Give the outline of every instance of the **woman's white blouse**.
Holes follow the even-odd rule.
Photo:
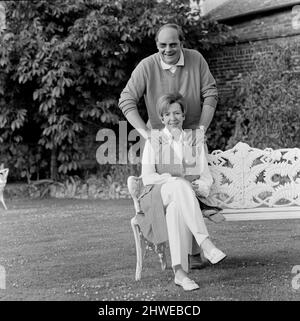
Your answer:
[[[152,144],[151,144],[150,140],[146,140],[142,158],[142,180],[144,185],[155,184],[162,184],[168,182],[168,181],[177,179],[177,177],[172,177],[170,173],[157,174],[155,164],[159,163],[158,162],[157,158],[158,154],[157,150],[155,151]],[[161,148],[166,148],[170,149],[170,146],[173,150],[176,158],[176,160],[179,164],[183,164],[184,157],[183,153],[186,142],[186,133],[182,130],[179,140],[175,141],[170,133],[166,127],[162,131],[165,139],[167,139],[168,144],[163,144]],[[197,175],[200,175],[200,179],[196,180],[196,181],[201,189],[208,190],[212,184],[212,178],[208,167],[203,144],[203,149],[201,153],[201,160],[199,163],[197,171]],[[162,162],[167,162],[170,160],[162,159]],[[162,152],[162,156],[169,154]]]
[[[156,184],[160,184],[168,182],[170,180],[176,179],[176,177],[172,177],[169,173],[158,174],[156,171],[155,165],[157,162],[157,157],[158,151],[155,151],[152,144],[151,144],[150,140],[147,140],[144,147],[142,159],[142,180],[144,185]],[[169,143],[174,150],[174,153],[176,153],[176,156],[182,159],[182,145],[172,139],[172,136],[166,128],[164,128],[162,133],[166,134],[165,138],[169,138]],[[162,159],[163,162],[167,160]],[[166,153],[162,153],[163,156]]]

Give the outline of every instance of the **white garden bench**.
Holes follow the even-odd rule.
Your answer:
[[[274,150],[270,148],[262,150],[251,147],[244,143],[239,143],[231,149],[224,151],[217,150],[208,155],[208,161],[210,170],[214,179],[214,182],[208,198],[202,200],[206,205],[217,206],[223,208],[222,213],[228,221],[263,220],[286,219],[300,219],[300,148],[282,149]],[[141,279],[142,264],[143,258],[147,244],[140,232],[136,217],[140,209],[137,197],[142,186],[142,181],[140,177],[132,176],[128,178],[128,189],[133,199],[136,215],[132,218],[131,223],[135,239],[137,259],[136,274],[136,280]],[[166,269],[165,244],[161,244],[159,248],[155,248],[159,255],[162,269]]]
[[[9,170],[7,169],[0,169],[0,201],[3,205],[6,210],[8,210],[7,209],[6,205],[4,201],[4,197],[3,194],[4,190],[7,180],[7,178]]]

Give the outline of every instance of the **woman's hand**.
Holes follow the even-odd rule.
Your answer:
[[[207,197],[208,197],[210,190],[209,186],[199,179],[196,179],[198,180],[194,180],[191,184],[192,184],[192,187],[195,192],[197,196],[206,198]]]

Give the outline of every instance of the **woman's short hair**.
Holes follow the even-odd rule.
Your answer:
[[[157,100],[156,109],[157,114],[160,118],[164,113],[168,112],[169,109],[172,104],[177,103],[181,106],[181,109],[184,114],[186,113],[186,104],[183,97],[180,93],[170,93],[162,96]]]
[[[166,28],[171,28],[176,30],[178,34],[178,37],[181,42],[184,41],[184,34],[181,27],[179,25],[172,23],[167,23],[169,24],[165,24],[160,27],[156,33],[155,38],[156,43],[158,40],[158,36],[161,31]]]

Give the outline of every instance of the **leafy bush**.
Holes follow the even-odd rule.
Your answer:
[[[236,102],[236,106],[239,107],[236,117],[235,131],[228,143],[228,148],[233,147],[237,142],[242,141],[248,143],[250,146],[258,148],[291,148],[300,146],[300,92],[299,75],[294,70],[293,56],[299,56],[299,48],[295,43],[288,46],[282,47],[278,45],[275,46],[273,52],[263,53],[257,53],[253,55],[253,63],[255,67],[254,71],[248,74],[241,82],[241,87]]]
[[[127,186],[127,178],[132,175],[139,176],[141,170],[140,165],[102,165],[96,174],[87,173],[83,179],[78,176],[70,176],[60,181],[44,180],[36,181],[24,186],[22,191],[21,196],[27,195],[28,197],[37,198],[49,197],[62,198],[100,199],[107,199],[130,198]],[[17,184],[15,188],[11,188],[10,194],[14,191],[19,198],[18,191],[19,187]]]
[[[225,150],[227,146],[229,140],[234,133],[235,125],[235,121],[239,110],[238,103],[235,95],[233,93],[232,97],[220,97],[213,119],[211,124],[207,132],[207,144],[210,152],[214,150]]]

